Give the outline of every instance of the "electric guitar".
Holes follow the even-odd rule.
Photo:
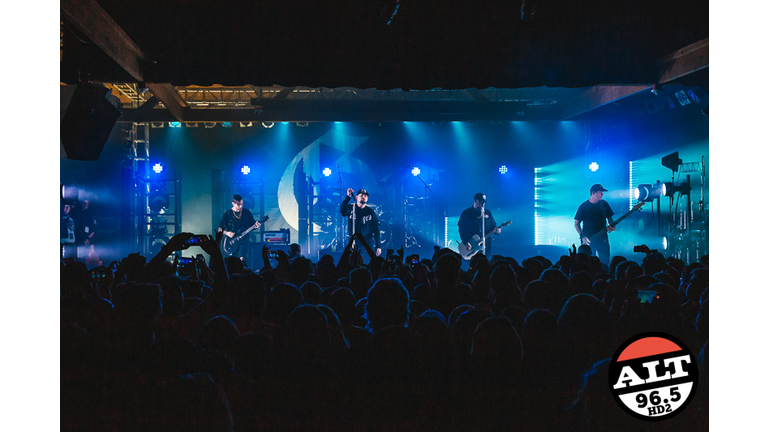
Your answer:
[[[239,231],[231,238],[223,235],[221,242],[221,248],[224,255],[228,256],[232,256],[232,255],[239,245],[242,240],[254,229],[261,224],[265,222],[269,219],[269,216],[266,216],[246,229]]]
[[[638,202],[626,213],[614,221],[614,223],[603,228],[599,231],[589,237],[589,238],[585,237],[581,239],[581,244],[588,245],[591,243],[590,237],[592,240],[601,238],[603,236],[607,235],[607,227],[611,226],[615,227],[628,216],[633,213],[640,210],[646,202]]]
[[[482,251],[482,246],[485,240],[493,234],[493,230],[486,233],[485,238],[481,239],[480,235],[476,234],[467,242],[472,246],[470,250],[463,242],[459,242],[458,248],[461,255],[464,260],[469,260],[477,253]],[[497,228],[502,228],[512,223],[511,221],[507,221],[496,227]]]

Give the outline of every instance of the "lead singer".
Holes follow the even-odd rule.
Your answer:
[[[340,211],[343,216],[348,217],[348,232],[351,237],[356,233],[361,234],[368,244],[375,249],[376,256],[381,255],[380,240],[379,222],[376,214],[367,204],[369,194],[367,190],[361,188],[356,195],[356,204],[349,204],[354,192],[353,188],[347,188],[347,195],[341,204]],[[353,248],[360,248],[356,243]]]

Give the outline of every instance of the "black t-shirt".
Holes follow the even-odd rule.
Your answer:
[[[238,233],[247,229],[251,226],[255,224],[255,220],[251,212],[247,209],[242,209],[240,218],[236,218],[233,211],[230,209],[223,214],[219,227],[226,231]]]
[[[574,219],[582,222],[582,232],[586,237],[590,237],[607,226],[606,218],[613,217],[614,213],[607,202],[603,200],[601,200],[594,204],[587,200],[579,206]]]
[[[481,209],[473,207],[468,208],[462,212],[458,222],[459,234],[462,242],[467,242],[476,234],[482,238]],[[497,225],[491,211],[487,209],[485,211],[485,232],[487,236]]]
[[[357,207],[355,211],[355,232],[361,234],[371,248],[375,249],[380,247],[380,239],[379,222],[375,211],[371,208],[367,206],[363,208]],[[351,197],[347,196],[342,203],[340,209],[342,215],[348,217],[348,231],[351,236],[352,233],[352,209],[355,204],[349,204]]]

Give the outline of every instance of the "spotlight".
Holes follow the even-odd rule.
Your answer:
[[[329,177],[332,173],[331,169],[327,167],[325,168],[324,168],[322,172],[325,177]]]
[[[412,175],[414,176],[418,176],[421,172],[419,168],[418,167],[414,167],[411,171]]]
[[[196,122],[187,122],[186,121],[185,126],[189,128],[194,128],[198,127],[198,123]]]
[[[662,195],[670,197],[676,192],[680,193],[681,195],[685,195],[689,194],[691,190],[691,186],[688,182],[684,182],[678,185],[671,182],[665,182],[662,186]]]
[[[599,166],[596,162],[592,162],[589,166],[589,168],[592,172],[596,172],[599,168]]]
[[[508,171],[508,167],[505,165],[501,165],[498,170],[500,174],[506,174]]]
[[[175,121],[177,122],[169,122],[169,127],[174,128],[180,128],[181,126],[181,122]]]
[[[152,169],[156,174],[160,174],[163,170],[164,169],[163,165],[158,162],[158,163],[155,164]]]
[[[164,128],[164,123],[162,122],[150,122],[151,129],[152,128]]]
[[[635,188],[634,195],[636,200],[644,202],[650,202],[662,195],[663,185],[659,181],[655,184],[640,184]]]
[[[239,122],[239,126],[242,128],[247,127],[252,127],[253,123],[251,122]]]
[[[308,122],[296,122],[296,126],[301,127],[308,127]]]
[[[262,122],[262,126],[265,128],[272,128],[274,126],[274,122]]]
[[[248,165],[244,165],[240,170],[243,175],[248,175],[251,171],[250,167]]]
[[[205,129],[206,128],[214,128],[216,124],[215,122],[204,122]]]

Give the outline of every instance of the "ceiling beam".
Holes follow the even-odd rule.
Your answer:
[[[186,113],[189,110],[187,105],[174,86],[168,83],[147,83],[147,86],[156,98],[164,105],[177,121],[184,121]]]
[[[708,67],[709,63],[709,42],[707,38],[687,46],[661,59],[660,70],[660,75],[658,83],[662,84],[670,82]]]
[[[708,38],[707,38],[680,49],[662,58],[659,62],[659,78],[657,82],[645,85],[600,85],[591,87],[578,97],[562,104],[564,120],[572,119],[579,115],[632,95],[650,88],[655,84],[662,84],[670,82],[708,67]]]
[[[627,86],[612,86],[594,86],[585,91],[581,96],[562,104],[562,108],[563,120],[569,120],[579,115],[617,101],[624,98],[645,90],[652,88],[652,85]]]
[[[135,79],[143,82],[142,64],[145,57],[143,52],[95,0],[60,0],[60,7],[62,15],[82,33]]]

